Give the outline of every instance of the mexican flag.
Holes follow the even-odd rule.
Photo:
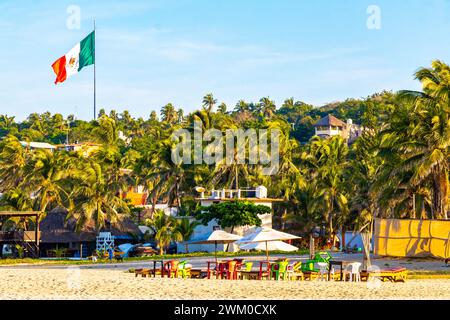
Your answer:
[[[73,75],[81,71],[84,67],[95,64],[95,31],[94,31],[79,43],[64,56],[57,60],[52,66],[53,70],[57,76],[55,84],[61,83],[63,82]]]

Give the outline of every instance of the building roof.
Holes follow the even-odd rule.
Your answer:
[[[23,147],[27,147],[35,149],[52,149],[50,150],[56,149],[56,146],[52,145],[48,143],[38,142],[30,142],[22,141],[20,142]]]
[[[101,147],[102,145],[97,143],[89,142],[79,142],[81,143],[78,143],[62,144],[56,146],[60,148],[69,147]]]
[[[317,127],[329,126],[340,127],[345,127],[346,125],[346,123],[337,118],[332,115],[327,115],[327,116],[319,120],[314,126]]]
[[[0,216],[13,217],[33,217],[40,216],[41,213],[39,212],[29,212],[11,211],[0,211]]]
[[[72,218],[66,220],[67,212],[63,210],[55,210],[47,214],[48,215],[40,222],[41,240],[44,243],[59,243],[82,242],[90,242],[96,240],[97,233],[93,222],[87,223],[85,227],[80,232],[76,232],[76,219]],[[119,223],[111,225],[111,230],[104,230],[113,233],[111,234],[117,238],[126,239],[131,239],[133,234],[140,236],[142,233],[136,224],[129,218],[125,218]]]

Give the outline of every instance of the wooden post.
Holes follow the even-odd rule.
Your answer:
[[[40,247],[39,230],[40,230],[39,225],[40,223],[39,218],[39,214],[36,214],[36,220],[35,235],[36,251],[36,255],[38,259],[40,256]]]
[[[310,248],[309,248],[310,250],[310,259],[313,259],[315,255],[315,242],[312,232],[310,235],[310,246],[309,244]]]

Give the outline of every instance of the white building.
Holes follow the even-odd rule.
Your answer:
[[[53,151],[57,149],[57,147],[48,143],[36,142],[32,142],[20,141],[21,145],[25,148],[32,150],[40,149],[44,149],[48,150]]]

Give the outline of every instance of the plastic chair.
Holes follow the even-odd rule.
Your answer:
[[[293,280],[293,278],[298,277],[300,277],[303,281],[304,277],[304,276],[301,270],[302,268],[302,263],[303,262],[299,261],[288,266],[287,272],[288,276],[288,280]]]
[[[253,266],[253,262],[247,262],[242,265],[240,270],[238,270],[238,279],[249,279],[250,275],[249,277],[248,272],[249,274],[252,270]]]
[[[236,261],[229,261],[226,268],[225,272],[226,276],[226,279],[231,280],[237,280],[237,266],[238,262]]]
[[[363,263],[357,262],[350,264],[347,268],[348,271],[350,271],[349,274],[350,276],[349,281],[352,282],[354,281],[359,282],[361,281],[361,276],[360,271],[362,264]],[[344,280],[345,282],[345,278],[344,276]],[[349,269],[351,270],[348,270]]]
[[[281,261],[277,263],[272,265],[272,277],[276,278],[274,279],[279,281],[280,277],[284,280],[288,279],[287,278],[287,274],[289,262],[287,261]]]
[[[187,261],[183,261],[179,263],[178,268],[178,276],[179,276],[184,279],[189,278],[190,276],[190,272],[192,268],[192,265],[188,265],[187,262]]]
[[[318,279],[322,280],[323,281],[327,281],[328,279],[328,274],[329,266],[327,262],[318,262],[319,270],[319,275]]]
[[[175,260],[171,260],[173,261],[169,261],[166,266],[167,266],[165,272],[168,276],[170,278],[177,278],[178,276],[178,269],[179,261]]]

